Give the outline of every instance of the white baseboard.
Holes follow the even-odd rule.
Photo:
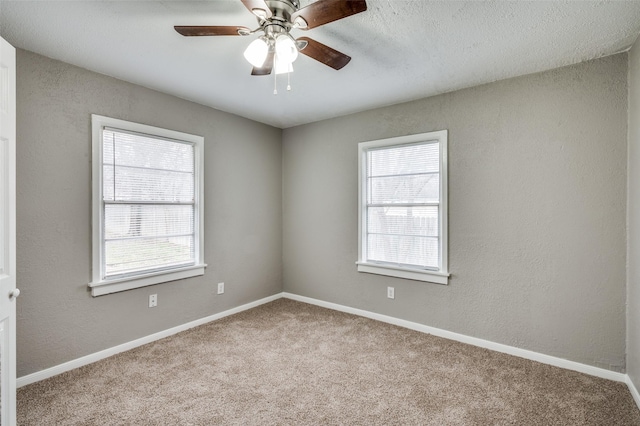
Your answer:
[[[49,378],[62,373],[103,359],[111,356],[137,347],[178,333],[197,326],[256,307],[263,304],[282,298],[282,292],[274,295],[252,302],[200,319],[156,333],[113,347],[69,361],[59,365],[18,378],[16,383],[17,388]]]
[[[448,339],[492,350],[562,368],[576,371],[590,375],[615,381],[629,383],[626,374],[616,372],[588,365],[519,348],[477,338],[421,324],[363,310],[285,292],[281,295],[286,298],[368,318]]]
[[[631,379],[628,375],[625,375],[626,380],[625,381],[636,404],[640,409],[640,395],[637,389]]]
[[[284,297],[290,299],[330,309],[360,316],[421,332],[531,360],[562,368],[576,371],[590,375],[620,382],[626,383],[636,403],[640,409],[640,395],[628,375],[556,357],[460,334],[389,316],[294,294],[283,292],[252,302],[197,320],[156,333],[110,348],[34,373],[18,378],[17,383],[18,388],[100,360],[108,357],[212,321],[259,306]]]

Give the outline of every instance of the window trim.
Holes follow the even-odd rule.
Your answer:
[[[448,130],[430,132],[358,143],[358,252],[357,271],[361,272],[448,285],[449,274],[448,267],[448,167],[447,148]],[[440,254],[440,268],[436,270],[414,268],[390,263],[379,263],[366,260],[367,244],[367,201],[366,197],[367,191],[367,151],[374,149],[419,143],[437,140],[440,146],[440,184],[439,218],[440,236],[439,242]]]
[[[204,270],[207,266],[204,262],[204,143],[204,137],[123,120],[92,114],[91,118],[92,126],[92,281],[88,284],[93,297],[196,276],[204,275]],[[195,247],[195,265],[174,268],[166,270],[160,270],[123,277],[105,278],[102,264],[104,232],[103,197],[102,189],[103,167],[102,133],[105,128],[111,128],[128,132],[133,132],[166,139],[172,139],[189,143],[194,146],[195,176],[195,192],[194,233],[197,240]]]

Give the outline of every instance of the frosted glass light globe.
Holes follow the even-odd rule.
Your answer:
[[[259,68],[263,66],[268,54],[269,47],[266,41],[262,38],[258,38],[251,43],[244,52],[244,56],[247,61],[252,65]]]
[[[290,73],[293,72],[293,68],[292,63],[281,59],[278,55],[276,55],[275,60],[275,73],[278,74]]]
[[[294,41],[291,36],[284,34],[280,34],[276,39],[275,47],[277,56],[280,60],[285,61],[291,63],[295,61],[298,55],[298,50],[296,45]]]

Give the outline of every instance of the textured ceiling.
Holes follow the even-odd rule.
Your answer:
[[[279,76],[279,95],[273,95],[274,77],[250,77],[251,66],[242,58],[245,47],[256,37],[182,37],[173,30],[173,25],[240,25],[255,29],[257,22],[239,0],[189,1],[4,1],[0,2],[0,35],[18,47],[232,113],[283,128],[419,98],[502,79],[549,69],[608,55],[627,49],[640,34],[640,1],[547,1],[539,2],[517,1],[439,1],[367,0],[368,11],[307,31],[293,30],[294,37],[308,36],[351,56],[353,60],[339,72],[303,55],[294,63],[295,72],[291,74],[292,92],[286,92],[286,77]],[[311,0],[301,0],[301,7],[309,4]]]

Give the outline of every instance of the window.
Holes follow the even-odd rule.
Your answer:
[[[359,250],[358,271],[443,284],[448,284],[447,249],[447,130],[359,143]]]
[[[202,137],[110,118],[92,114],[93,182],[93,276],[90,285],[93,297],[101,295],[204,274],[203,239],[203,166],[202,159],[203,141]]]

